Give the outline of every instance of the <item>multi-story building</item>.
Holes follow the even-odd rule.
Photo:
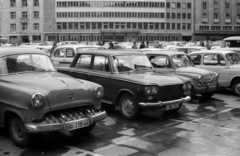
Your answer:
[[[231,36],[240,35],[240,0],[195,0],[194,7],[194,11],[193,13],[195,14],[194,21],[195,25],[194,28],[194,35],[193,39],[196,40],[204,40],[208,38],[211,40],[215,40],[222,39],[228,36]]]
[[[192,18],[191,14],[192,8],[191,0],[187,0],[188,2],[183,1],[179,3],[171,2],[166,2],[166,0],[140,0],[136,1],[130,0],[103,0],[105,1],[93,0],[89,1],[83,0],[70,0],[72,1],[54,0],[51,1],[47,0],[45,6],[46,6],[45,11],[50,11],[48,7],[55,7],[55,10],[51,10],[51,14],[56,16],[46,16],[45,19],[45,30],[46,40],[56,40],[60,41],[65,40],[90,41],[108,40],[127,41],[153,41],[157,40],[164,41],[182,40],[182,36],[187,37],[191,39],[192,30],[191,26],[192,26],[191,22]],[[168,17],[170,13],[175,16]],[[179,12],[180,16],[179,17],[177,12]],[[54,27],[49,27],[54,25]]]
[[[43,18],[44,14],[43,9],[43,0],[1,0],[1,4],[0,15],[1,22],[0,29],[1,37],[7,38],[11,43],[26,42],[38,42],[43,41],[43,26],[42,24],[44,23]]]

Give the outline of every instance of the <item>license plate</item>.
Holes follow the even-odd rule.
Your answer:
[[[170,110],[179,108],[179,103],[175,103],[173,104],[169,104],[165,106],[166,111],[167,110]]]
[[[81,128],[89,126],[89,119],[83,119],[79,121],[73,121],[66,124],[67,130],[67,131],[71,131],[72,130]]]

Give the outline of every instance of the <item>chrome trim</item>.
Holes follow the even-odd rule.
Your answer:
[[[31,123],[25,124],[25,131],[29,133],[34,133],[47,132],[61,130],[66,130],[66,124],[69,123],[77,121],[80,121],[87,118],[87,117],[79,119],[68,121],[61,120],[61,123],[49,123],[49,124],[45,122],[39,123]],[[98,121],[105,119],[107,115],[106,112],[107,111],[99,111],[101,112],[97,112],[93,115],[89,116],[90,124],[91,124]],[[90,111],[88,110],[87,110],[88,112]]]
[[[191,98],[192,97],[188,96],[187,97],[175,100],[169,101],[163,101],[165,102],[159,101],[154,103],[153,101],[153,103],[151,102],[145,103],[141,102],[140,101],[139,106],[144,107],[155,107],[153,106],[161,107],[169,104],[176,103],[182,103],[187,102],[191,100]]]
[[[103,100],[102,98],[101,102],[109,104],[113,104],[113,102],[107,100]]]

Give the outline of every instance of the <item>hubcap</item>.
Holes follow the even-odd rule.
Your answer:
[[[122,109],[124,113],[124,114],[129,115],[131,115],[133,113],[133,109],[134,109],[132,100],[128,99],[125,99],[122,104]]]
[[[24,139],[25,133],[24,128],[20,120],[16,118],[15,118],[12,123],[12,131],[15,138],[20,141]]]
[[[240,83],[237,83],[235,86],[235,90],[239,95],[240,93]]]

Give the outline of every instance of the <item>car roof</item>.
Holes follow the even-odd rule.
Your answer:
[[[217,54],[221,53],[222,54],[235,53],[235,52],[228,50],[219,50],[216,49],[212,50],[205,50],[193,52],[188,55],[197,54]]]
[[[186,46],[182,47],[177,48],[179,49],[206,49],[206,47],[198,46]]]
[[[70,47],[74,48],[83,47],[100,47],[102,46],[93,45],[89,45],[75,44],[67,44],[59,46],[56,48],[61,48],[66,47],[64,48]]]
[[[142,53],[149,54],[161,54],[170,56],[182,54],[186,55],[186,54],[182,52],[170,51],[164,50],[166,51],[147,51]]]
[[[229,37],[222,40],[240,40],[240,36],[232,36],[234,37]]]
[[[0,56],[3,56],[17,54],[24,54],[28,53],[37,54],[42,54],[46,55],[46,53],[41,50],[31,47],[22,47],[19,46],[15,47],[0,47]]]
[[[76,53],[82,53],[87,54],[85,53],[93,54],[97,54],[113,56],[120,55],[146,55],[142,52],[140,52],[136,49],[137,50],[133,49],[89,49],[82,51]]]

